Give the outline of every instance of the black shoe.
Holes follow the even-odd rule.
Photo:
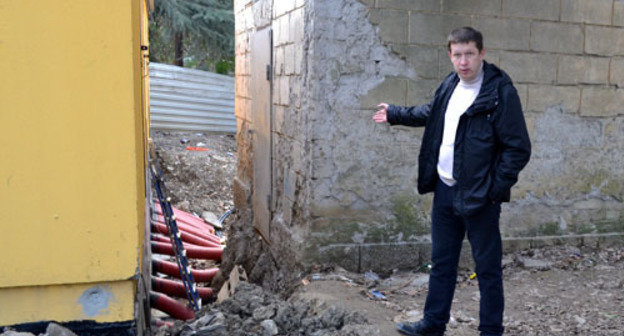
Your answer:
[[[444,336],[444,328],[434,327],[430,325],[423,320],[420,321],[415,323],[397,323],[396,327],[399,332],[405,335],[412,336]]]

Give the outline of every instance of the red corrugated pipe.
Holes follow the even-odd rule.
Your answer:
[[[200,246],[211,247],[219,247],[222,245],[219,243],[217,243],[211,240],[207,240],[203,238],[188,232],[180,229],[180,238],[185,242]],[[168,237],[169,233],[168,227],[164,224],[158,222],[154,222],[151,227],[151,231],[156,233],[160,233]]]
[[[187,298],[187,294],[184,287],[183,283],[179,281],[171,280],[166,279],[157,277],[152,277],[151,280],[152,290],[163,293],[173,296],[183,298]],[[200,298],[204,299],[208,299],[212,297],[214,293],[212,288],[206,287],[202,287],[196,286],[197,292]]]
[[[215,230],[213,225],[200,218],[195,216],[191,214],[180,210],[176,208],[173,208],[173,212],[177,219],[190,225],[196,226],[200,229],[207,229],[213,234]],[[155,203],[156,213],[162,217],[162,213],[159,202]]]
[[[182,223],[177,223],[177,228],[178,226],[179,231],[188,233],[199,237],[205,240],[220,244],[221,241],[219,237],[215,235],[206,232],[202,232],[202,231],[192,226],[187,225]],[[159,226],[159,232],[168,235],[168,231],[167,226],[164,222],[158,220],[154,221],[151,221],[155,224],[162,224],[167,231],[162,232],[163,229]]]
[[[156,259],[152,259],[152,269],[157,272],[165,274],[179,279],[181,277],[179,268],[176,263],[170,262],[164,260]],[[214,276],[218,273],[219,269],[215,267],[207,270],[201,270],[191,269],[190,271],[193,277],[196,282],[210,282]]]
[[[219,247],[198,247],[190,245],[184,247],[186,251],[186,257],[191,258],[214,260],[220,261],[223,252],[223,248]],[[152,252],[162,254],[173,256],[174,254],[173,248],[170,244],[162,242],[156,242],[152,241],[151,246]]]
[[[161,293],[150,291],[150,304],[151,308],[157,309],[168,314],[169,315],[174,318],[187,321],[193,319],[195,315],[194,311],[190,308],[179,302]]]

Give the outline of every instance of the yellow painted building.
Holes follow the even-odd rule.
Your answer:
[[[136,297],[142,290],[141,272],[144,251],[146,182],[145,169],[148,94],[147,71],[147,0],[71,1],[27,0],[0,0],[0,326],[51,321],[65,322],[78,321],[131,324],[141,318],[142,308]]]

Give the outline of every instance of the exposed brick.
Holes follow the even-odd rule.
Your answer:
[[[500,62],[502,67],[511,77],[515,82],[538,83],[553,83],[556,78],[556,55],[525,53],[516,53],[502,52]]]
[[[427,103],[433,98],[435,91],[441,82],[438,79],[430,80],[421,79],[416,81],[410,80],[408,82],[408,86],[406,106],[410,106],[419,105]]]
[[[421,47],[398,45],[393,45],[392,50],[405,57],[409,64],[421,78],[437,78],[438,74],[438,48],[432,47]]]
[[[530,32],[530,24],[528,21],[508,19],[488,18],[482,18],[475,22],[474,27],[482,32],[484,37],[484,44],[486,48],[502,49],[509,50],[529,50]]]
[[[624,114],[624,89],[598,88],[584,88],[582,93],[581,116],[588,116],[609,117]]]
[[[380,8],[398,9],[407,10],[413,10],[436,11],[440,11],[440,0],[377,0],[377,7]]]
[[[624,55],[624,28],[616,28],[592,26],[586,26],[585,47],[585,52],[592,54],[605,55],[609,56],[616,55]]]
[[[611,17],[613,2],[613,0],[561,0],[561,20],[564,21],[579,22],[601,24],[611,24]]]
[[[613,24],[615,26],[624,26],[624,0],[615,0],[614,3]]]
[[[501,13],[501,0],[442,0],[442,8],[443,12],[453,13],[472,14],[496,15]],[[460,27],[463,25],[455,25],[455,27]]]
[[[560,56],[558,68],[558,82],[565,84],[576,84],[580,83],[597,84],[604,84],[608,82],[609,68],[609,59],[602,57],[567,56]]]
[[[406,43],[408,39],[408,13],[404,11],[380,9],[382,10],[371,10],[369,16],[371,23],[378,25],[379,29],[379,35],[382,41],[394,43]]]
[[[533,85],[528,85],[528,104],[527,109],[531,111],[540,112],[545,111],[548,107],[561,106],[565,112],[574,113],[578,111],[580,102],[581,92],[580,88],[572,86]]]
[[[409,21],[410,43],[424,44],[445,45],[447,37],[451,30],[456,27],[469,26],[471,22],[469,17],[457,15],[443,15],[431,14],[411,13]]]
[[[612,58],[610,68],[610,83],[617,85],[622,89],[624,86],[624,58]]]
[[[362,108],[373,109],[381,102],[398,105],[406,105],[407,85],[407,80],[404,78],[388,77],[383,82],[360,98],[360,104]]]
[[[583,31],[581,25],[546,22],[533,22],[531,29],[531,46],[532,50],[541,51],[567,53],[575,54],[583,52]]]
[[[503,0],[502,7],[503,15],[507,17],[516,17],[551,20],[558,20],[560,8],[560,0]]]

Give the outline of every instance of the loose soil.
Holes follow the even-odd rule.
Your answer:
[[[504,257],[504,277],[506,304],[504,324],[508,335],[624,335],[624,247],[607,248],[598,251],[567,246],[557,246],[518,252]],[[165,181],[176,207],[198,214],[209,211],[218,215],[233,207],[231,185],[236,172],[236,144],[233,136],[183,132],[154,132],[152,136],[158,155],[162,158]],[[428,274],[398,271],[388,277],[376,279],[376,274],[355,274],[338,269],[329,272],[306,275],[290,300],[306,300],[324,303],[339,310],[343,317],[349,315],[343,311],[360,314],[368,322],[357,322],[375,327],[380,335],[398,335],[394,328],[397,321],[415,321],[421,318],[427,291]],[[462,270],[459,275],[447,336],[477,335],[479,300],[478,282],[470,279],[471,270]],[[248,330],[238,335],[261,335],[268,331],[257,322],[245,322]],[[329,329],[303,329],[302,335],[341,335]],[[216,305],[205,308],[205,314],[214,314],[225,309]],[[241,325],[250,318],[246,312],[238,318],[230,318]],[[187,150],[186,146],[199,147],[210,149],[206,151]],[[181,335],[182,328],[160,334]],[[196,332],[187,328],[186,334],[191,335]],[[379,291],[380,296],[374,296],[372,290]],[[362,331],[370,334],[370,330],[362,327]],[[290,334],[284,330],[278,335]],[[228,325],[224,330],[231,330],[232,326]],[[225,314],[233,314],[227,308]],[[315,324],[306,319],[308,325]]]

